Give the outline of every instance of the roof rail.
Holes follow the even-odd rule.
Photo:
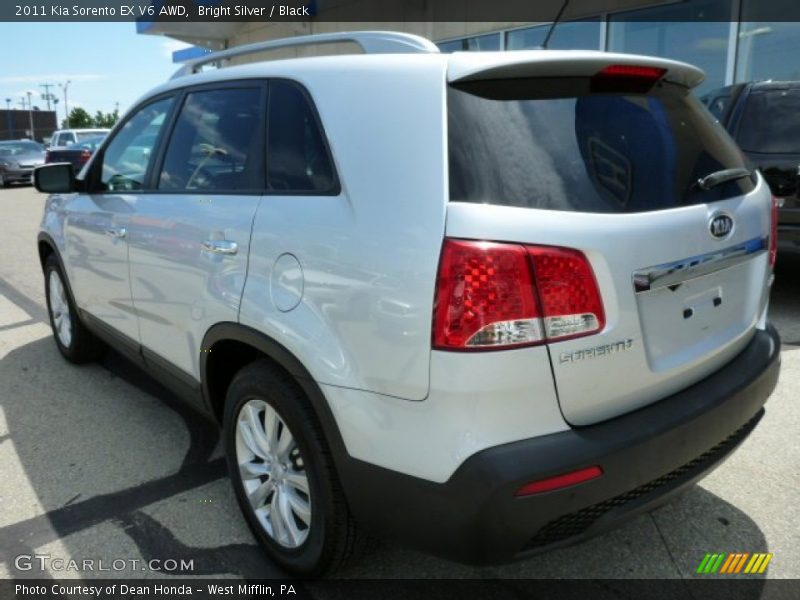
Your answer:
[[[438,53],[439,49],[433,42],[420,36],[404,33],[385,31],[356,31],[354,32],[340,32],[293,37],[248,44],[212,53],[188,62],[173,75],[172,79],[196,73],[202,65],[254,53],[285,48],[312,45],[346,42],[357,43],[366,54],[406,53]]]

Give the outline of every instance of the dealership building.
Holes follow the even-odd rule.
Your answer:
[[[781,17],[780,4],[786,4],[787,11],[797,0],[697,0],[662,2],[650,0],[575,0],[569,3],[548,44],[552,49],[590,49],[661,56],[693,63],[705,71],[707,79],[698,89],[699,94],[728,84],[761,79],[785,80],[800,79],[800,23],[769,20]],[[453,20],[442,21],[434,0],[395,0],[392,15],[402,15],[403,20],[364,23],[356,20],[364,7],[363,0],[318,0],[308,3],[312,17],[300,22],[181,22],[139,21],[137,26],[139,33],[165,36],[191,43],[194,47],[175,52],[174,61],[181,62],[213,50],[284,37],[360,29],[396,30],[418,34],[433,39],[443,52],[484,50],[509,51],[537,48],[542,44],[549,28],[548,22],[480,22],[458,21],[459,5],[464,5],[464,19],[468,16],[467,0],[449,2],[447,16]],[[270,57],[343,52],[342,44],[331,47],[288,49],[270,53]],[[562,0],[542,0],[536,3],[536,14],[558,14]],[[233,3],[226,0],[192,0],[198,4],[224,6]],[[235,60],[244,62],[266,58],[257,54]],[[163,0],[152,0],[156,6]]]

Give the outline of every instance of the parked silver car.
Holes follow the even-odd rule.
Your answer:
[[[34,168],[42,165],[45,161],[45,148],[36,142],[25,140],[17,141],[0,141],[0,188],[12,183],[30,183]]]
[[[732,140],[690,92],[704,74],[687,64],[657,58],[588,51],[440,54],[430,41],[401,33],[361,32],[288,39],[222,51],[196,61],[144,97],[118,124],[76,180],[70,164],[37,168],[37,189],[49,193],[38,241],[54,338],[63,356],[76,363],[96,357],[104,340],[220,421],[234,490],[254,535],[278,564],[298,574],[317,575],[340,567],[364,548],[365,533],[389,537],[470,564],[507,561],[585,538],[669,499],[719,465],[756,426],[778,378],[780,341],[766,317],[776,247],[774,202],[761,176],[749,170]],[[367,54],[272,61],[196,73],[201,64],[255,51],[344,40],[360,44]]]

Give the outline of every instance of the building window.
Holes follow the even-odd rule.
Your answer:
[[[700,0],[695,2],[656,7],[616,14],[609,17],[609,32],[608,49],[611,51],[658,56],[687,62],[702,68],[706,74],[706,80],[695,89],[698,95],[724,85],[728,52],[731,14],[731,0]]]
[[[742,7],[742,21],[740,25],[736,64],[736,82],[743,82],[760,79],[793,80],[800,79],[800,22],[776,22],[758,21],[759,5],[751,0],[746,0]]]
[[[439,43],[437,44],[441,52],[445,53],[449,53],[457,51],[496,51],[501,49],[501,33],[493,33],[484,35],[468,37]]]
[[[549,49],[581,49],[596,50],[600,49],[601,31],[601,22],[599,18],[559,23],[555,28],[548,44]],[[547,24],[511,31],[506,34],[506,50],[512,50],[533,49],[541,46],[551,25]]]

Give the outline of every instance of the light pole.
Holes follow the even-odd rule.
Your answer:
[[[35,140],[35,133],[33,120],[32,105],[32,99],[31,101],[32,91],[27,91],[29,119],[31,139]]]
[[[8,135],[8,139],[13,139],[12,126],[11,109],[10,107],[12,100],[11,98],[6,98],[5,101],[7,106],[6,111],[7,109],[7,119]]]
[[[72,80],[68,80],[63,84],[59,84],[63,90],[65,106],[65,113],[66,127],[70,129],[70,118],[68,105],[67,94],[68,87]]]

